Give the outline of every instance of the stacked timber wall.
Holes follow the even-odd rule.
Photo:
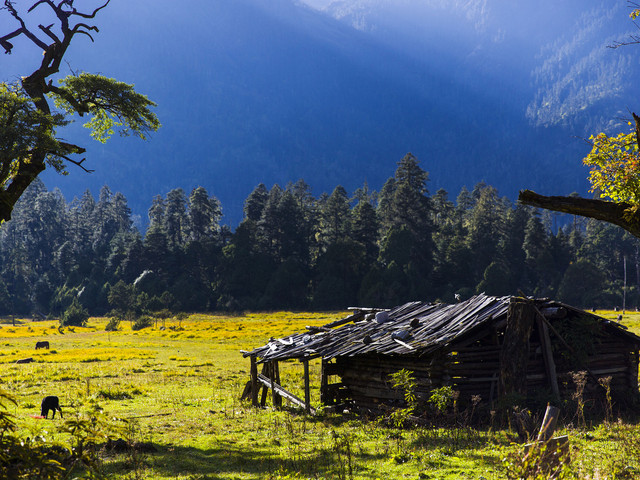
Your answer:
[[[403,391],[393,387],[392,374],[404,369],[411,371],[416,381],[416,395],[426,402],[432,389],[447,385],[459,393],[458,400],[460,407],[469,403],[473,396],[479,396],[483,403],[492,403],[505,393],[500,384],[506,362],[513,362],[512,356],[505,356],[504,333],[488,329],[487,335],[470,344],[453,345],[435,355],[362,355],[351,357],[339,357],[327,366],[327,371],[340,377],[338,383],[333,383],[334,391],[340,390],[339,400],[346,398],[363,408],[377,409],[383,405],[396,407],[404,405]],[[529,328],[529,335],[520,347],[526,355],[518,362],[518,368],[508,365],[515,375],[520,375],[521,392],[512,388],[511,393],[520,393],[529,398],[552,398],[556,389],[561,398],[570,399],[576,391],[575,374],[584,370],[588,378],[584,394],[586,398],[603,399],[604,391],[599,382],[608,377],[613,398],[629,398],[638,392],[638,347],[621,335],[614,335],[602,329],[596,332],[588,355],[579,360],[579,352],[571,351],[556,337],[558,332],[550,334],[544,328],[542,321]],[[543,338],[552,339],[552,359],[545,358]]]

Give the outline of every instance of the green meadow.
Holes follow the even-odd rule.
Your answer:
[[[78,420],[94,426],[104,441],[122,439],[129,444],[142,444],[142,448],[119,450],[100,448],[101,467],[108,479],[282,479],[286,478],[387,479],[473,479],[536,478],[522,461],[522,443],[511,428],[496,425],[479,428],[461,420],[444,427],[418,427],[398,428],[384,419],[361,418],[350,412],[336,414],[323,411],[319,402],[319,363],[312,363],[312,400],[319,413],[312,417],[289,405],[279,412],[272,409],[270,396],[265,409],[256,409],[239,398],[249,377],[249,361],[239,352],[263,345],[271,337],[279,337],[344,317],[344,313],[276,313],[229,316],[193,315],[183,320],[170,319],[136,332],[124,321],[117,332],[105,332],[106,319],[90,318],[87,328],[58,329],[58,322],[4,319],[0,326],[0,363],[2,367],[2,388],[14,396],[17,403],[3,402],[8,412],[13,415],[21,435],[53,443],[74,444],[73,427]],[[563,411],[564,422],[559,434],[570,435],[571,459],[562,478],[611,479],[640,477],[640,430],[631,419],[609,418],[597,424],[581,420],[571,411]],[[302,364],[287,361],[281,367],[281,384],[302,397]],[[64,418],[39,419],[41,399],[48,394],[60,397]],[[640,314],[625,314],[622,322],[633,331],[640,332]],[[35,350],[35,342],[49,340],[50,349]],[[618,312],[598,312],[608,318],[617,318]],[[17,364],[17,359],[33,358],[33,363]]]

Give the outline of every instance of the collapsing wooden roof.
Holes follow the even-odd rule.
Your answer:
[[[348,357],[365,354],[404,355],[425,355],[447,346],[454,341],[458,342],[475,337],[474,333],[489,326],[498,329],[506,324],[509,305],[513,297],[495,297],[482,294],[473,297],[466,301],[454,304],[411,302],[389,310],[373,309],[357,309],[353,315],[320,327],[307,327],[307,331],[278,339],[273,338],[265,345],[243,354],[267,361],[321,357],[326,360],[338,357]],[[540,312],[549,312],[555,309],[562,309],[593,317],[617,334],[624,336],[636,343],[640,343],[640,338],[626,331],[626,327],[567,305],[546,299],[536,299],[531,301]]]

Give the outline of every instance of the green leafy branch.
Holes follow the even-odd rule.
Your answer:
[[[84,72],[77,75],[71,75],[60,80],[61,87],[56,87],[49,83],[47,91],[53,98],[56,106],[71,115],[77,113],[80,117],[90,113],[93,118],[84,126],[91,129],[93,138],[104,143],[114,134],[114,129],[118,128],[121,136],[135,135],[145,140],[149,132],[156,131],[161,125],[156,115],[150,110],[157,105],[144,95],[136,92],[132,85],[99,75]]]

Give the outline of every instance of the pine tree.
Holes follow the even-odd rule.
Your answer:
[[[157,195],[153,197],[151,207],[149,208],[148,215],[150,221],[149,226],[149,230],[155,231],[164,229],[164,220],[165,216],[166,206],[165,202],[161,195]]]
[[[246,219],[256,222],[260,220],[268,198],[269,193],[264,184],[260,183],[250,194],[245,201],[244,206],[244,215]]]
[[[485,269],[494,261],[498,260],[499,250],[498,246],[502,241],[505,229],[504,224],[506,217],[506,213],[495,188],[482,183],[475,187],[472,195],[476,200],[474,207],[469,213],[467,223],[469,248],[474,252],[473,277],[476,283],[480,282],[483,277]]]
[[[338,186],[326,200],[320,210],[318,230],[317,236],[321,251],[325,250],[331,245],[335,244],[339,241],[344,240],[350,236],[351,232],[350,204],[346,190],[342,186]]]
[[[369,199],[365,197],[360,199],[352,211],[352,238],[364,247],[365,251],[365,259],[367,264],[372,265],[378,257],[379,251],[378,242],[379,222],[375,208]]]
[[[186,222],[187,200],[184,191],[180,188],[169,191],[166,197],[166,206],[164,218],[164,229],[167,236],[168,246],[172,251],[183,247],[186,236]]]
[[[188,233],[188,239],[192,242],[200,242],[206,240],[213,240],[220,235],[220,227],[219,223],[222,217],[222,211],[220,203],[215,197],[209,196],[206,190],[202,187],[197,187],[191,193],[189,197],[186,229]]]

